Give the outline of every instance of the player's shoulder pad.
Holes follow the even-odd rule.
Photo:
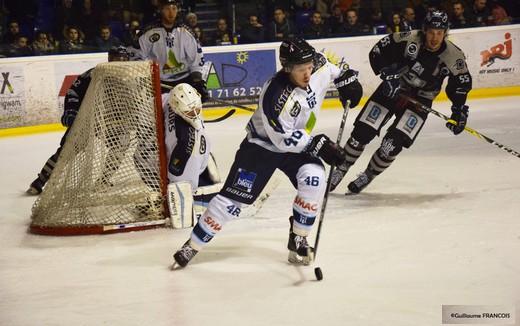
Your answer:
[[[463,73],[467,73],[468,71],[465,55],[462,50],[450,41],[446,39],[446,47],[444,51],[439,55],[439,59],[445,64],[452,74],[457,75]]]
[[[187,33],[193,37],[196,38],[194,31],[187,25],[185,24],[181,24],[176,27],[176,28],[179,32],[186,33]]]
[[[154,30],[160,30],[162,27],[160,21],[155,21],[145,26],[138,34],[138,38],[142,37],[143,35],[148,34],[155,32],[157,32]]]
[[[398,32],[391,34],[392,39],[397,43],[404,42],[411,42],[420,43],[422,39],[422,35],[420,30],[411,30],[413,31]]]
[[[282,133],[284,132],[283,128],[279,122],[278,118],[295,87],[290,81],[287,73],[281,71],[276,74],[268,85],[263,97],[262,107],[263,113],[267,118],[271,126],[276,131]]]

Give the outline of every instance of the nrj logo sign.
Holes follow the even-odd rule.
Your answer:
[[[488,67],[495,63],[495,59],[505,60],[509,59],[512,55],[512,42],[511,35],[508,31],[505,35],[505,42],[497,44],[493,46],[488,50],[481,51],[480,53],[482,58],[481,65],[482,66],[486,65]]]

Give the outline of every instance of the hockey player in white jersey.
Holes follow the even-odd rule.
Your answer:
[[[204,186],[218,182],[218,176],[212,171],[208,171],[208,163],[212,158],[210,152],[211,144],[206,132],[201,114],[202,105],[200,95],[190,84],[182,83],[176,86],[168,93],[163,95],[163,106],[165,117],[165,140],[168,159],[168,178],[170,183],[185,181],[190,183],[193,191],[197,189],[199,185]]]
[[[188,27],[177,24],[177,16],[179,8],[177,1],[171,0],[160,0],[160,5],[161,17],[160,21],[147,26],[141,33],[139,37],[138,44],[140,52],[139,57],[144,60],[149,59],[158,62],[160,69],[160,76],[161,82],[169,87],[162,87],[162,92],[166,93],[174,86],[180,83],[190,83],[201,95],[203,103],[206,100],[208,95],[202,75],[204,63],[204,58],[202,48]]]
[[[343,72],[331,63],[304,40],[296,39],[283,41],[280,47],[280,58],[283,68],[271,79],[266,82],[261,93],[258,108],[247,125],[247,136],[241,144],[224,185],[219,194],[210,201],[207,209],[194,228],[190,238],[174,255],[176,264],[183,267],[219,232],[226,223],[239,217],[243,206],[253,203],[277,168],[287,175],[293,185],[297,190],[297,194],[292,204],[293,214],[290,218],[290,226],[288,246],[290,263],[309,264],[312,260],[313,254],[306,238],[310,232],[320,208],[326,185],[325,169],[321,159],[328,164],[336,166],[344,162],[344,151],[324,134],[311,136],[325,95],[332,80],[339,86],[338,90],[343,104],[349,99],[351,108],[357,105],[362,95],[362,88],[357,79],[357,72],[350,69]]]

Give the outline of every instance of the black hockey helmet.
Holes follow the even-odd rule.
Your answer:
[[[174,0],[160,0],[159,3],[160,8],[164,7],[162,6],[170,5],[174,5],[178,7],[179,7],[179,5],[178,1]]]
[[[429,28],[438,29],[442,29],[446,31],[448,30],[449,26],[448,16],[446,12],[439,10],[434,10],[428,12],[423,22],[423,30],[425,31]]]
[[[297,37],[292,39],[287,39],[283,41],[280,46],[279,54],[279,58],[284,70],[289,71],[294,65],[306,63],[312,61],[315,55],[315,49],[307,42],[301,38]]]
[[[123,46],[114,47],[116,46],[109,48],[108,55],[108,61],[129,61],[130,57],[128,50]]]

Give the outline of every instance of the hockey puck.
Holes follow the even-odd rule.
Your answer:
[[[323,279],[323,275],[322,271],[320,267],[316,267],[314,270],[315,274],[317,280],[320,281]]]

